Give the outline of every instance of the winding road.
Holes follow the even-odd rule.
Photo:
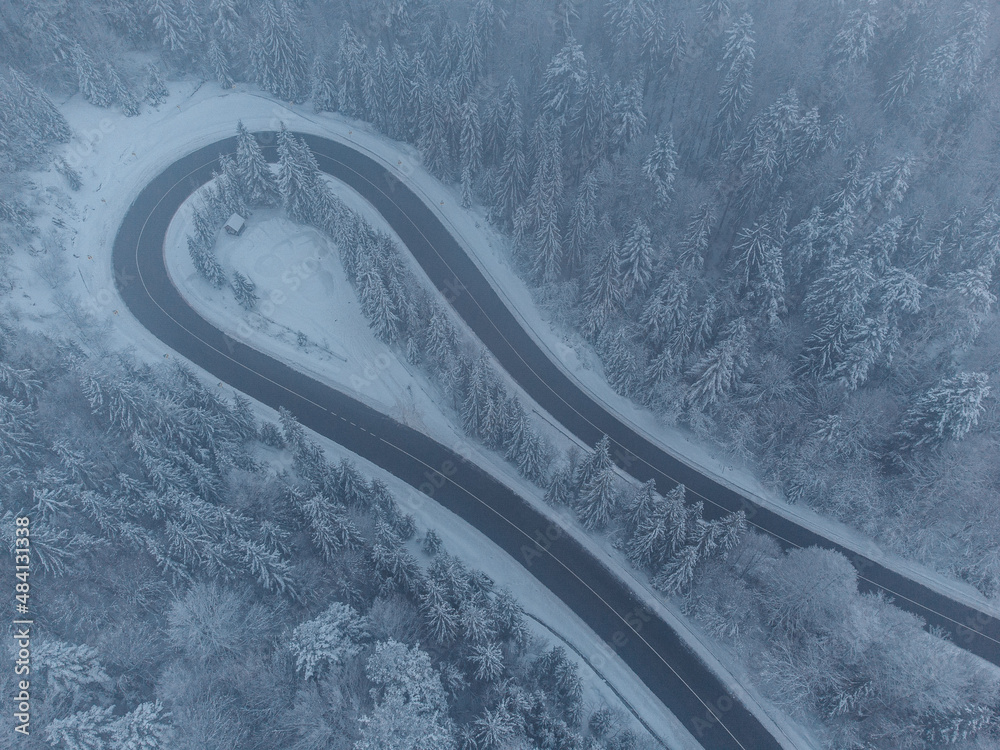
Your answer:
[[[514,558],[577,613],[614,650],[706,748],[756,750],[794,746],[775,724],[747,710],[704,663],[684,646],[676,631],[637,600],[627,585],[559,527],[488,473],[426,436],[224,334],[189,307],[169,280],[164,261],[164,239],[172,216],[187,197],[210,178],[220,155],[235,151],[235,138],[227,138],[182,157],[151,181],[130,206],[115,238],[113,260],[117,289],[132,314],[164,344],[238,390],[274,408],[286,407],[302,424],[357,453],[414,486],[479,529]],[[716,482],[641,435],[588,394],[547,355],[516,318],[432,208],[382,163],[341,142],[299,133],[311,147],[322,170],[350,185],[378,209],[438,288],[451,290],[447,299],[507,371],[538,404],[585,443],[593,445],[605,433],[611,438],[616,463],[639,480],[654,479],[661,493],[683,481],[691,497],[704,500],[708,518],[743,509],[752,525],[774,536],[786,548],[816,545],[841,551],[855,564],[862,589],[884,592],[900,606],[951,634],[955,643],[1000,666],[1000,621],[995,617],[899,573]],[[261,133],[262,142],[273,143],[274,133]],[[264,153],[275,159],[273,146]]]
[[[684,643],[666,622],[645,607],[619,578],[553,522],[494,477],[428,437],[230,337],[197,314],[180,295],[168,276],[163,256],[166,231],[176,210],[193,191],[210,179],[220,155],[235,151],[235,139],[230,137],[181,158],[151,181],[140,193],[127,212],[113,243],[113,263],[117,289],[131,313],[165,345],[236,389],[274,408],[285,407],[305,426],[342,445],[402,479],[476,527],[520,563],[596,632],[708,750],[766,750],[795,747],[776,726],[750,712]],[[324,143],[332,152],[343,148],[338,143],[309,139],[313,148]]]
[[[784,515],[721,483],[667,451],[618,417],[563,370],[527,331],[432,207],[385,165],[347,145],[318,136],[302,135],[317,157],[321,169],[348,184],[370,202],[388,222],[436,286],[503,367],[534,401],[579,439],[592,447],[605,433],[610,439],[615,463],[639,481],[654,480],[661,494],[683,482],[689,500],[704,502],[706,518],[716,518],[739,509],[745,512],[750,525],[776,539],[784,549],[818,546],[842,552],[857,570],[860,590],[885,594],[898,606],[922,618],[928,626],[949,634],[954,643],[1000,667],[1000,620],[996,615],[957,598],[927,581],[901,573],[794,518]]]

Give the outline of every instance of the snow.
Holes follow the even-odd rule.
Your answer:
[[[480,211],[461,210],[457,188],[445,186],[421,169],[416,151],[367,131],[364,126],[332,114],[319,115],[274,101],[243,87],[222,92],[215,84],[175,83],[171,97],[158,109],[129,120],[92,107],[76,95],[62,106],[77,136],[67,150],[67,160],[82,173],[84,186],[71,205],[61,205],[52,188],[62,180],[52,172],[37,177],[39,199],[61,213],[72,228],[70,274],[65,283],[97,323],[106,328],[111,348],[129,346],[151,361],[171,354],[120,307],[111,272],[110,247],[123,214],[141,187],[179,156],[233,133],[238,118],[252,130],[277,129],[282,121],[290,128],[348,142],[396,170],[443,219],[534,338],[567,373],[639,431],[718,480],[839,541],[973,605],[996,612],[975,590],[886,553],[857,533],[803,508],[789,506],[755,481],[751,473],[696,444],[680,430],[659,424],[655,416],[623,399],[607,385],[595,354],[580,338],[547,320],[510,264],[505,239],[490,229]],[[813,745],[748,686],[752,681],[724,650],[692,628],[603,542],[585,533],[571,516],[543,505],[537,489],[520,479],[508,465],[464,438],[434,399],[434,387],[418,372],[412,372],[369,335],[366,325],[354,326],[359,312],[351,290],[333,268],[302,280],[302,285],[323,300],[321,313],[296,288],[275,310],[265,338],[254,342],[320,379],[334,380],[354,396],[429,434],[485,466],[548,513],[635,585],[649,606],[671,621],[723,678],[794,738],[790,747]],[[537,614],[589,654],[604,655],[608,647],[514,562],[484,541],[474,530],[414,492],[410,512],[435,515],[433,523],[450,548],[513,589],[528,611]],[[674,738],[687,734],[612,653],[601,668],[654,726],[671,725]],[[230,250],[229,258],[260,285],[283,283],[264,248],[254,258],[240,258]],[[223,237],[219,253],[226,252],[224,242],[247,243],[254,225],[261,231],[255,245],[274,251],[279,219],[256,212],[242,238]],[[239,334],[239,324],[250,325],[228,293],[220,304],[194,294],[193,305],[213,304],[213,320]],[[321,239],[296,226],[297,238],[283,253],[295,259],[281,270],[296,269],[323,249]],[[66,302],[35,279],[28,292],[39,308],[25,313],[41,324]],[[186,251],[171,255],[171,271],[184,288]],[[310,343],[300,348],[294,338],[301,329]],[[366,215],[374,224],[379,217],[369,205]],[[319,326],[327,314],[336,325]],[[409,488],[394,484],[402,498]],[[354,205],[368,206],[356,197]]]
[[[63,155],[81,173],[83,188],[67,197],[62,177],[52,171],[30,175],[36,186],[29,192],[40,214],[59,215],[66,224],[65,274],[52,274],[50,282],[26,268],[13,269],[26,300],[16,308],[23,324],[51,332],[53,322],[73,325],[96,354],[128,347],[142,360],[153,362],[176,356],[128,314],[116,292],[110,253],[117,228],[133,199],[150,180],[181,155],[234,133],[238,118],[253,130],[276,129],[283,120],[289,128],[326,134],[330,131],[265,97],[243,91],[224,91],[214,84],[183,82],[171,85],[171,95],[161,107],[127,119],[92,106],[76,95],[60,105],[76,135]],[[341,272],[332,267],[310,276],[311,260],[326,248],[324,238],[300,227],[279,238],[285,219],[261,211],[252,216],[241,238],[220,234],[220,248],[261,286],[286,283],[273,272],[278,261],[293,279],[298,272],[306,277],[273,312],[275,319],[268,322],[268,351],[321,378],[336,377],[355,396],[434,436],[452,435],[447,444],[470,459],[489,466],[518,492],[534,491],[511,468],[463,438],[433,402],[430,384],[409,372],[361,325],[357,303]],[[567,640],[572,659],[585,652],[598,671],[581,661],[588,707],[621,706],[617,690],[670,747],[685,750],[701,747],[692,736],[601,639],[553,594],[538,583],[524,568],[469,525],[402,482],[332,442],[316,437],[331,456],[353,459],[365,474],[382,478],[422,528],[434,528],[452,552],[512,590],[527,613]],[[236,334],[243,318],[231,295],[213,310],[222,326],[232,325]],[[322,326],[322,318],[300,292],[303,287],[329,303],[322,313],[337,324]],[[183,288],[191,269],[183,267],[186,252],[171,254],[171,271]],[[254,258],[239,258],[236,246],[249,240],[260,249]],[[338,133],[362,135],[352,123],[334,117]],[[258,415],[275,421],[276,413],[260,404],[253,405]],[[171,237],[183,236],[183,214],[171,228]],[[303,350],[295,340],[300,329],[312,343]],[[356,196],[370,221],[379,217],[373,209]],[[405,170],[408,163],[399,158],[397,166]],[[550,641],[548,630],[534,625]]]
[[[419,370],[413,371],[370,332],[332,244],[321,233],[288,220],[276,209],[255,210],[241,238],[220,233],[215,249],[220,262],[227,271],[239,270],[255,281],[261,302],[253,313],[241,309],[228,289],[216,290],[198,276],[185,249],[193,207],[200,201],[197,193],[182,205],[168,231],[165,246],[170,277],[192,307],[219,327],[319,379],[452,445],[469,443],[433,400],[430,383],[422,382]],[[405,512],[414,514],[422,528],[435,528],[450,551],[513,590],[529,616],[534,633],[550,641],[553,635],[566,642],[584,671],[592,674],[586,682],[588,706],[617,705],[616,689],[671,747],[688,747],[681,739],[683,728],[594,632],[514,560],[469,525],[399,480],[369,464],[364,468],[390,482]],[[525,484],[497,456],[481,450],[475,460],[507,475],[507,483],[518,482],[520,493],[540,491]],[[359,458],[332,442],[322,441],[330,456]],[[362,199],[341,185],[337,193],[349,204]],[[302,348],[296,341],[301,330],[311,342]]]

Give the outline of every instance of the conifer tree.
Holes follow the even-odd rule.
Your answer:
[[[196,271],[215,288],[220,289],[226,284],[226,275],[216,257],[213,249],[190,237],[188,241],[189,252]]]
[[[676,595],[688,588],[693,580],[700,559],[698,545],[692,544],[683,548],[675,557],[671,559],[653,579],[653,585],[658,589],[670,595]]]
[[[617,95],[613,113],[613,120],[614,124],[612,138],[616,151],[622,152],[645,131],[646,123],[646,118],[643,107],[643,88],[640,80],[635,79]]]
[[[321,52],[314,57],[310,78],[310,97],[315,112],[333,112],[338,110],[338,92],[335,79],[331,73],[325,56]]]
[[[254,135],[249,132],[240,120],[237,126],[236,172],[247,202],[252,206],[264,206],[273,205],[278,196],[277,180],[272,172]]]
[[[278,97],[290,101],[297,101],[300,97],[306,78],[307,66],[304,46],[294,12],[288,0],[261,0],[258,32],[249,48],[251,65],[255,79],[261,87]]]
[[[96,106],[107,107],[111,105],[114,96],[102,74],[94,63],[92,57],[78,44],[72,48],[71,55],[76,71],[79,90],[87,100]]]
[[[597,175],[592,171],[588,171],[583,177],[577,190],[577,194],[570,213],[566,239],[567,266],[570,274],[574,275],[583,267],[585,251],[591,242],[597,226],[596,208],[598,189]]]
[[[570,114],[570,134],[580,156],[580,169],[591,170],[601,158],[607,156],[611,147],[614,122],[615,102],[610,84],[607,76],[591,72],[584,83],[582,91]]]
[[[654,188],[656,199],[662,209],[668,204],[674,192],[674,183],[676,178],[678,153],[674,144],[672,132],[664,134],[657,135],[654,146],[643,165],[643,174],[650,182]]]
[[[353,608],[340,602],[335,602],[315,618],[299,625],[294,629],[288,646],[295,659],[296,669],[304,679],[317,679],[359,653],[367,635],[367,623]]]
[[[337,69],[337,79],[338,99],[341,111],[348,116],[362,116],[364,107],[364,96],[362,88],[363,73],[366,65],[366,49],[349,24],[345,22],[342,28]]]
[[[621,270],[622,294],[626,300],[637,294],[642,295],[646,290],[652,277],[653,265],[653,248],[651,234],[648,226],[642,219],[637,219],[626,237],[622,250],[622,266]]]
[[[208,63],[211,67],[211,69],[222,88],[227,89],[233,88],[235,84],[232,72],[232,66],[229,57],[220,41],[214,37],[210,40],[206,54]]]
[[[157,106],[163,102],[170,93],[163,80],[158,66],[150,62],[146,67],[146,72],[147,80],[144,98],[147,102],[153,106]]]
[[[236,300],[244,309],[251,310],[255,307],[258,300],[255,284],[243,274],[238,271],[234,271],[231,284]]]
[[[755,41],[753,33],[753,20],[749,13],[744,13],[728,30],[724,53],[719,69],[726,71],[719,92],[720,103],[715,122],[715,132],[719,145],[729,144],[736,133],[752,93],[752,76],[755,57]]]
[[[509,226],[517,209],[521,206],[527,191],[527,170],[522,143],[523,137],[519,122],[515,122],[513,126],[505,135],[505,150],[499,170],[494,174],[492,196],[493,210],[492,214],[502,225]]]
[[[109,746],[115,750],[167,750],[175,746],[175,735],[166,708],[157,700],[140,704],[134,709],[113,722],[110,727],[111,742]]]
[[[967,373],[963,372],[944,380],[915,399],[903,417],[900,435],[904,447],[915,448],[924,445],[936,448],[948,440],[960,440],[974,427],[985,410],[984,400],[990,393],[989,379],[986,373]]]
[[[315,216],[319,177],[316,162],[308,148],[303,142],[289,133],[282,127],[278,137],[278,151],[279,171],[277,181],[279,191],[282,197],[285,209],[289,217],[296,221],[307,223]]]
[[[624,304],[623,283],[621,277],[621,255],[617,242],[612,241],[606,249],[599,263],[594,269],[584,295],[587,312],[584,329],[588,336],[594,337],[612,316],[621,310]]]
[[[165,48],[171,51],[180,52],[187,52],[188,32],[186,24],[181,20],[181,16],[173,0],[149,0],[148,13],[157,32]]]
[[[540,102],[543,112],[560,123],[565,120],[585,83],[587,74],[587,63],[580,44],[570,37],[560,51],[555,54],[546,69],[540,91]]]
[[[743,318],[738,318],[727,327],[723,340],[702,357],[691,369],[689,373],[694,379],[687,395],[688,402],[702,409],[712,405],[732,392],[740,380],[748,361],[750,342],[746,324]]]

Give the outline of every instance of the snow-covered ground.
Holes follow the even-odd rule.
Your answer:
[[[675,626],[733,690],[743,695],[744,702],[782,724],[783,715],[749,687],[753,683],[747,674],[735,680],[718,656],[727,652],[689,627],[677,611],[654,590],[645,576],[637,575],[605,539],[594,539],[572,515],[545,505],[539,489],[522,478],[496,454],[467,439],[457,426],[454,411],[441,404],[436,390],[420,369],[409,365],[370,333],[333,245],[317,231],[294,224],[272,210],[255,211],[241,237],[220,234],[216,247],[217,257],[228,274],[238,270],[255,281],[260,301],[255,311],[242,310],[229,289],[216,290],[197,275],[186,249],[186,236],[190,233],[192,209],[200,200],[197,192],[182,205],[168,230],[165,246],[168,271],[176,286],[195,310],[231,335],[266,352],[424,432],[483,466],[529,500],[561,528],[568,529],[642,593],[645,602]],[[394,235],[382,217],[361,196],[335,179],[330,182],[338,196],[380,230]],[[583,648],[571,637],[579,650],[602,663],[619,658],[598,638]],[[564,449],[575,440],[536,406],[555,443]],[[555,633],[566,634],[563,619],[534,613]],[[809,746],[795,726],[784,728],[799,748]],[[468,546],[469,560],[476,562],[476,544]],[[429,284],[416,263],[413,270]],[[466,327],[455,316],[456,327]],[[305,343],[299,342],[299,333],[305,334]]]
[[[248,90],[221,91],[215,84],[179,83],[161,109],[130,119],[92,107],[75,96],[62,107],[78,136],[67,150],[67,159],[82,172],[84,188],[67,202],[61,178],[53,172],[35,176],[38,208],[61,216],[67,225],[69,275],[62,287],[75,293],[82,308],[104,327],[112,346],[135,345],[138,355],[157,360],[170,352],[121,309],[111,274],[110,252],[114,234],[129,203],[148,180],[181,155],[234,132],[236,119],[242,119],[252,129],[274,129],[283,121],[288,127],[346,141],[394,167],[446,221],[526,326],[561,365],[595,395],[657,441],[716,476],[881,560],[890,558],[851,530],[767,494],[746,471],[739,471],[695,445],[680,432],[663,428],[650,413],[638,409],[610,390],[591,351],[577,339],[547,322],[508,263],[504,239],[490,230],[478,213],[461,210],[456,192],[422,171],[415,151],[370,132],[364,126],[335,115],[316,115],[303,108],[289,107]],[[298,239],[285,249],[296,261],[285,268],[305,270],[307,277],[275,312],[265,339],[269,351],[324,379],[333,379],[356,396],[451,445],[491,470],[544,508],[536,490],[522,480],[507,465],[463,438],[433,400],[433,387],[394,356],[388,359],[366,342],[354,342],[354,335],[368,334],[367,327],[347,326],[351,315],[360,320],[353,295],[342,275],[308,277],[316,242],[296,229]],[[744,694],[749,704],[765,705],[735,665],[736,680],[723,665],[732,662],[725,650],[693,630],[601,541],[588,537],[572,517],[547,508],[555,521],[572,530],[625,577],[633,580],[648,604],[676,624],[724,678]],[[40,321],[66,305],[67,296],[37,281],[29,291],[28,318]],[[983,607],[983,598],[971,589],[895,558],[891,564]],[[529,611],[558,612],[551,602],[531,602],[530,575],[521,587],[513,578],[524,569],[496,550],[512,566],[506,574],[493,577],[512,586]],[[616,664],[633,705],[652,702],[651,718],[664,721],[662,708],[610,653],[606,662]],[[304,303],[303,290],[333,291],[327,326],[314,308]],[[234,305],[221,304],[214,321],[239,333],[242,311]],[[579,621],[580,635],[568,634],[576,643],[591,643],[584,653],[607,654],[604,644]],[[770,706],[763,710],[793,737],[789,746],[812,746]],[[455,519],[449,538],[475,539],[473,530]],[[470,543],[471,561],[478,565],[484,557],[482,542]],[[279,281],[281,276],[247,267],[250,276],[260,284],[263,277]],[[562,633],[573,615],[547,616]],[[307,346],[297,345],[295,332],[306,333]],[[352,331],[351,342],[344,344],[340,332]],[[414,501],[441,510],[418,495]],[[188,257],[186,251],[175,254],[171,262]],[[182,268],[175,278],[184,286]],[[271,263],[263,254],[254,262]],[[666,722],[678,730],[675,718]]]

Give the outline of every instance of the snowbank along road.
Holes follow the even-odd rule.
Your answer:
[[[164,239],[172,216],[187,197],[210,178],[220,155],[235,151],[235,138],[223,140],[183,157],[149,183],[131,205],[114,240],[113,259],[116,286],[131,313],[164,344],[238,390],[274,408],[286,407],[301,423],[398,476],[478,528],[525,567],[578,614],[620,656],[706,748],[752,750],[794,747],[779,728],[735,699],[719,677],[685,646],[675,630],[636,599],[630,588],[584,548],[511,489],[445,446],[264,354],[227,336],[191,309],[171,283],[164,261]],[[461,250],[431,213],[379,164],[339,143],[306,135],[324,170],[358,188],[366,197],[382,195],[387,217],[407,244],[418,236],[426,246],[410,247],[423,262],[440,241]],[[470,318],[477,333],[489,318]]]

